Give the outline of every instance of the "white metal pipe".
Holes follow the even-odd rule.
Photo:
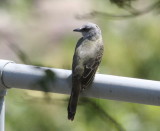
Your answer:
[[[146,80],[140,79],[115,76],[110,75],[96,74],[92,87],[83,91],[82,91],[81,95],[83,96],[101,98],[106,99],[119,100],[129,102],[139,103],[153,105],[160,105],[160,82],[158,81]],[[27,89],[44,91],[51,92],[66,94],[70,94],[71,86],[71,71],[69,70],[58,69],[42,67],[38,67],[29,65],[17,64],[13,63],[9,63],[2,69],[4,70],[0,69],[3,73],[3,78],[1,83],[4,83],[5,88],[16,88]],[[1,59],[0,62],[1,64]]]
[[[0,131],[4,131],[5,129],[4,122],[5,124],[5,107],[4,96],[0,96]]]
[[[6,90],[4,86],[4,83],[2,83],[3,79],[2,81],[3,77],[2,78],[3,74],[3,70],[6,65],[12,61],[1,60],[3,61],[0,61],[0,131],[4,131],[5,129],[5,104],[4,97],[6,94]]]

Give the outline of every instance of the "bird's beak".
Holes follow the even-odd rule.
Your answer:
[[[82,29],[84,28],[76,28],[78,29],[74,29],[73,31],[78,32],[82,32]]]

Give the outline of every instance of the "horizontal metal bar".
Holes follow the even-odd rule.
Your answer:
[[[93,97],[107,99],[117,100],[129,102],[139,103],[153,105],[160,105],[160,82],[158,81],[147,80],[132,78],[123,77],[110,75],[96,74],[95,79],[91,87],[83,91],[82,90],[81,96]],[[65,94],[70,94],[71,86],[71,72],[70,70],[58,69],[42,67],[38,67],[29,65],[18,64],[14,63],[9,63],[2,69],[0,69],[3,74],[1,77],[3,77],[3,81],[4,85],[7,88],[17,88],[35,90],[50,92]],[[4,61],[0,60],[0,63]]]

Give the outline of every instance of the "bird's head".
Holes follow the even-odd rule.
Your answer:
[[[88,23],[84,25],[80,28],[74,29],[73,31],[77,32],[81,32],[84,38],[89,38],[87,39],[95,40],[99,38],[100,36],[101,38],[101,30],[100,29],[96,24],[92,23]]]

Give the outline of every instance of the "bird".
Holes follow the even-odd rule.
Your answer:
[[[75,117],[77,105],[80,92],[89,87],[90,87],[93,81],[98,67],[101,62],[101,61],[103,54],[104,49],[101,31],[97,24],[91,23],[87,23],[83,25],[81,26],[83,27],[74,29],[74,30],[72,31],[79,32],[83,35],[82,36],[78,41],[76,45],[75,50],[73,57],[72,66],[72,86],[71,93],[68,105],[68,119],[72,121],[74,120],[74,115]]]

